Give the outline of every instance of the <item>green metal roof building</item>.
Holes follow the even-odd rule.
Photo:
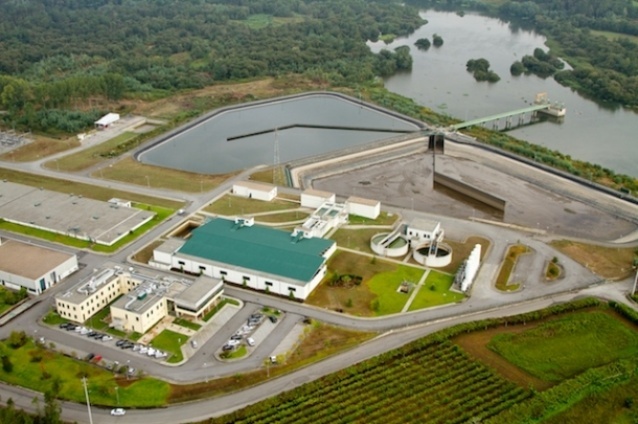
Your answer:
[[[234,221],[220,218],[215,218],[193,231],[191,236],[175,254],[177,261],[172,263],[173,268],[181,268],[190,272],[199,272],[234,283],[243,284],[257,289],[266,290],[281,294],[304,298],[312,291],[325,275],[325,265],[327,258],[336,250],[336,243],[330,239],[294,237],[288,232],[259,225],[253,225],[252,221],[239,218]],[[185,261],[191,257],[191,262]]]

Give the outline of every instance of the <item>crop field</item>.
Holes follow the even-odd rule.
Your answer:
[[[508,333],[496,335],[487,346],[509,361],[536,377],[549,382],[558,382],[576,375],[590,368],[604,365],[620,359],[638,355],[638,333],[610,314],[599,311],[577,313],[544,323],[535,328],[519,333]]]
[[[421,346],[414,344],[360,364],[224,417],[212,419],[208,423],[313,423],[381,423],[385,424],[413,422],[442,423],[466,423],[473,419],[481,420],[493,416],[530,396],[531,392],[505,380],[477,361],[470,359],[464,351],[450,342],[432,343]]]

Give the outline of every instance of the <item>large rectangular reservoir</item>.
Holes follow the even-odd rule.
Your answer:
[[[416,121],[348,97],[330,93],[312,93],[304,95],[248,104],[222,109],[193,124],[186,125],[183,130],[141,152],[137,157],[141,162],[159,166],[206,174],[222,174],[261,165],[271,165],[275,162],[276,150],[281,163],[382,140],[408,132],[418,131],[420,127]]]

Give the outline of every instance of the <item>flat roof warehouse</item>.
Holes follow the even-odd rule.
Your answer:
[[[135,208],[124,207],[75,195],[40,189],[29,186],[5,181],[1,181],[0,186],[0,216],[7,221],[95,242],[100,244],[111,245],[127,235],[131,231],[136,229],[152,219],[155,213]]]

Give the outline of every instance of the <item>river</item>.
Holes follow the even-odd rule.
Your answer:
[[[434,110],[463,120],[467,120],[522,108],[532,103],[536,93],[546,92],[551,100],[563,103],[567,109],[567,115],[561,123],[546,121],[512,130],[508,133],[517,138],[558,150],[575,158],[594,163],[638,178],[638,146],[635,139],[638,129],[638,114],[632,111],[600,105],[559,84],[552,77],[545,79],[532,75],[511,76],[509,69],[512,63],[540,47],[547,51],[544,37],[534,32],[512,28],[505,22],[476,14],[467,13],[462,17],[454,13],[428,10],[420,13],[428,22],[408,37],[396,39],[387,46],[384,42],[368,43],[372,50],[391,49],[404,45],[410,46],[413,59],[413,71],[397,74],[386,79],[385,85],[389,90],[413,99],[417,102]],[[465,68],[468,59],[486,58],[490,63],[492,68],[502,79],[497,83],[477,82]],[[418,50],[413,43],[420,38],[427,38],[431,41],[434,33],[443,37],[444,43],[439,49],[433,46],[427,51]]]

